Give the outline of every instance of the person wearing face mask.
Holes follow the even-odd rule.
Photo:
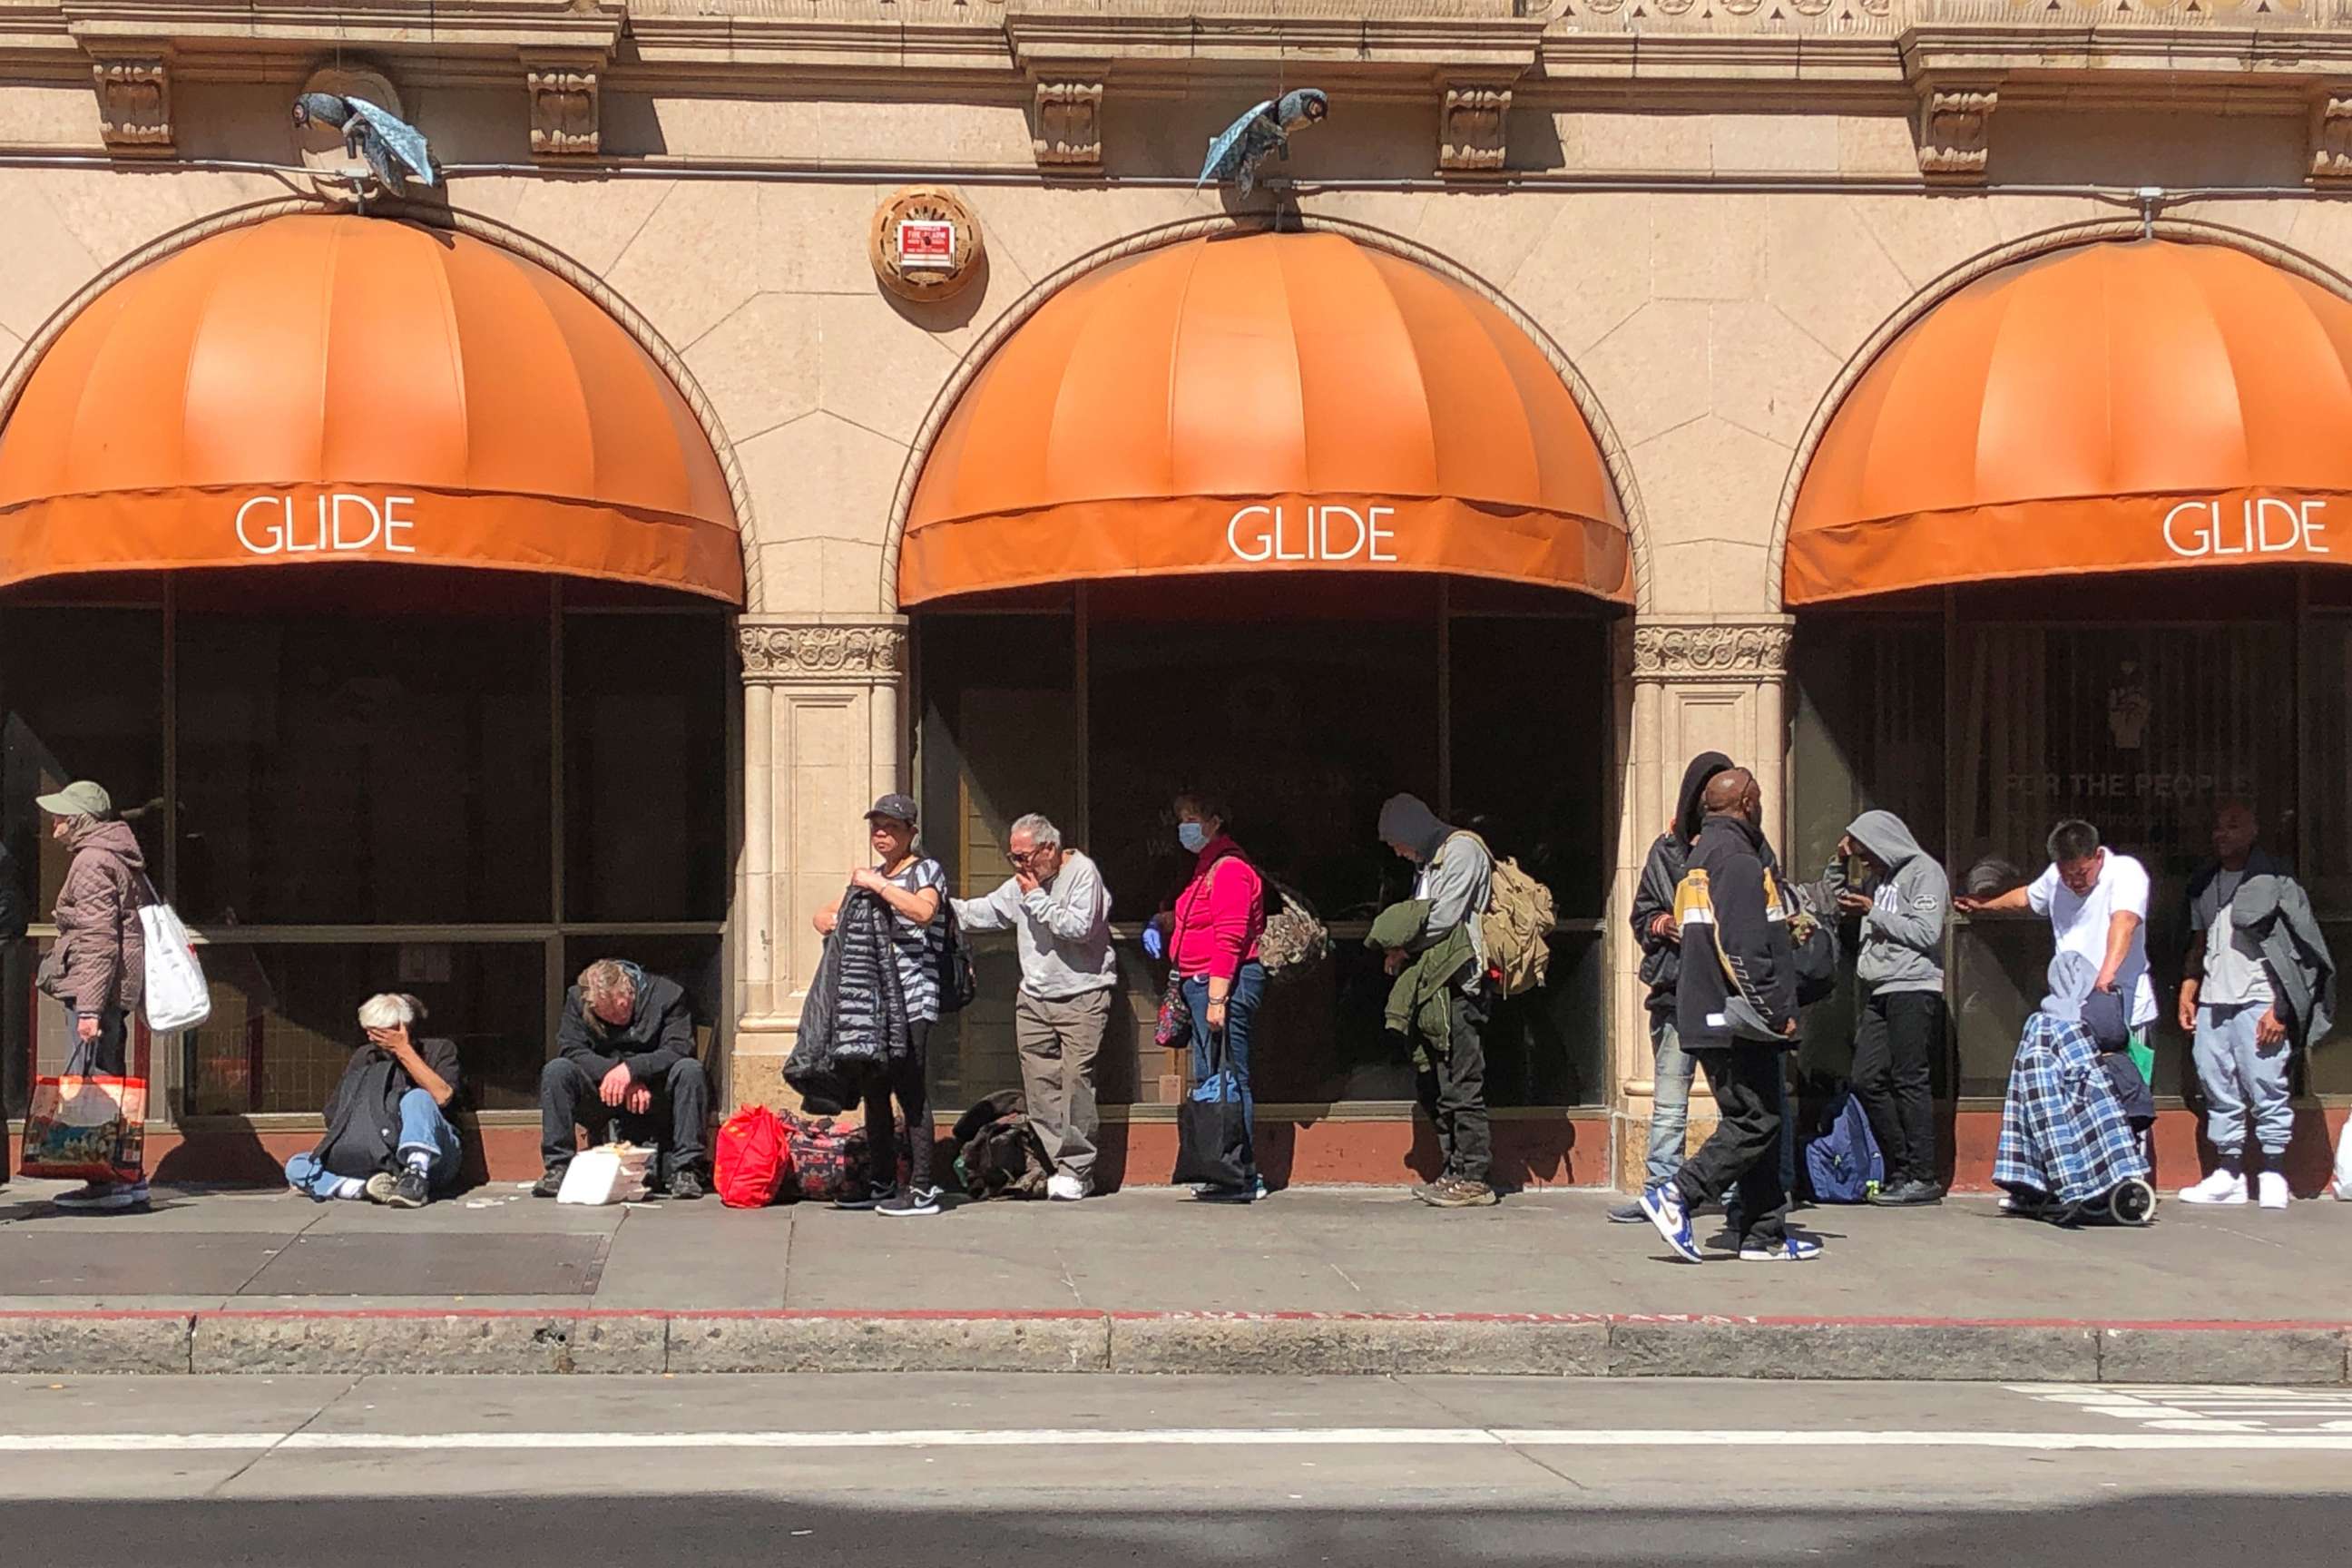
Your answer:
[[[1146,935],[1146,950],[1157,958],[1164,950],[1180,979],[1192,1019],[1192,1066],[1195,1081],[1206,1081],[1214,1070],[1213,1043],[1222,1036],[1224,1065],[1235,1077],[1246,1131],[1254,1112],[1249,1058],[1255,1017],[1266,982],[1258,947],[1265,924],[1265,881],[1227,831],[1227,813],[1222,801],[1202,792],[1179,795],[1174,804],[1180,846],[1194,857],[1193,872],[1170,914],[1161,915]],[[1264,1194],[1264,1186],[1255,1169],[1254,1144],[1249,1146],[1245,1181],[1236,1188],[1205,1188],[1199,1195],[1205,1201],[1248,1203]]]

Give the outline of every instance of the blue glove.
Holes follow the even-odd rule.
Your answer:
[[[1148,956],[1155,961],[1163,958],[1165,951],[1165,941],[1160,927],[1154,923],[1146,926],[1142,934],[1142,944]]]

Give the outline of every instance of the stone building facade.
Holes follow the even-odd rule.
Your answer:
[[[75,320],[138,270],[236,229],[316,212],[445,230],[530,258],[601,307],[673,382],[722,474],[742,557],[725,710],[677,743],[710,785],[691,826],[728,869],[718,906],[609,920],[403,909],[379,921],[288,918],[289,952],[327,927],[431,987],[455,949],[516,932],[554,981],[598,941],[694,942],[732,1100],[772,1098],[820,947],[809,921],[862,853],[861,811],[886,790],[919,793],[933,839],[957,835],[969,886],[990,875],[988,831],[1027,803],[996,797],[957,714],[1004,710],[1024,742],[1063,689],[1076,756],[1114,726],[1123,625],[1184,616],[1101,592],[984,602],[987,614],[1074,617],[1077,677],[1016,701],[936,695],[952,640],[901,598],[902,547],[933,450],[994,354],[1089,274],[1168,246],[1233,234],[1334,235],[1492,306],[1560,377],[1598,454],[1631,563],[1622,594],[1579,593],[1560,679],[1602,760],[1589,814],[1596,889],[1571,915],[1586,991],[1529,1041],[1501,1133],[1526,1181],[1616,1183],[1638,1170],[1652,1090],[1648,1036],[1624,911],[1687,756],[1717,748],[1764,771],[1772,827],[1795,859],[1823,855],[1822,822],[1885,793],[1843,763],[1806,773],[1808,751],[1845,758],[1834,679],[1803,700],[1791,675],[1810,629],[1783,590],[1790,530],[1814,453],[1881,353],[1948,300],[2014,266],[2096,243],[2222,246],[2338,296],[2352,294],[2352,24],[2318,0],[373,0],[226,7],[190,0],[4,0],[0,19],[0,339],[12,408]],[[1398,1179],[1412,1153],[1409,1090],[1358,1040],[1262,1114],[1288,1124],[1293,1178]],[[300,1115],[256,1086],[274,1069],[268,1007],[257,1003],[246,1098],[203,1089],[215,1055],[154,1049],[160,1108],[190,1146],[299,1143]],[[372,96],[425,132],[442,178],[403,202],[365,191],[333,139],[296,131],[287,110],[306,88]],[[1207,142],[1251,104],[1307,86],[1331,101],[1252,195],[1195,180]],[[2284,663],[2338,721],[2344,701],[2325,561],[2301,551],[2286,574]],[[1972,599],[1950,586],[1892,604],[1932,644],[1927,707],[1958,704]],[[1155,1180],[1169,1142],[1164,1073],[1147,1039],[1121,1069],[1129,1180]],[[962,1099],[1002,1085],[1007,1058],[975,1019],[940,1074]],[[1965,1181],[1983,1158],[1985,1089],[1964,1048],[1950,1081]],[[529,1163],[529,1120],[519,1100],[479,1111],[494,1169]],[[1452,687],[1435,697],[1439,787],[1473,801]],[[1850,680],[1885,670],[1863,616],[1836,622]],[[1142,828],[1097,818],[1110,761],[1071,808],[1091,843]],[[12,1001],[12,1078],[56,1049]],[[1460,652],[1465,601],[1438,600],[1436,641]],[[1343,615],[1353,577],[1314,574],[1324,614]],[[900,223],[943,224],[940,251],[902,247]],[[2300,795],[2300,836],[2341,814]],[[1564,1076],[1533,1058],[1549,1050],[1591,1065]],[[230,572],[181,592],[236,595]],[[47,575],[38,603],[83,603]],[[1120,889],[1124,921],[1158,893]],[[2224,695],[2257,700],[2260,668]]]

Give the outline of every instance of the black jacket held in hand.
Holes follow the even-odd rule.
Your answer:
[[[912,1049],[907,1007],[896,962],[894,912],[877,895],[853,889],[844,899],[803,1005],[794,1045],[782,1075],[816,1114],[829,1114],[856,1101],[863,1090],[864,1076],[887,1062],[905,1058]]]
[[[676,1063],[698,1057],[691,1011],[681,985],[665,977],[648,974],[630,965],[636,995],[632,1018],[625,1025],[614,1026],[591,1016],[579,985],[569,988],[559,1028],[560,1054],[578,1063],[595,1082],[625,1063],[634,1082],[659,1086]]]
[[[1692,847],[1675,899],[1684,950],[1677,990],[1677,1028],[1684,1049],[1724,1048],[1741,1043],[1763,1043],[1738,1026],[1742,1012],[1750,1023],[1778,1038],[1798,1012],[1794,971],[1784,904],[1767,863],[1768,852],[1759,827],[1741,816],[1717,815],[1707,816]]]

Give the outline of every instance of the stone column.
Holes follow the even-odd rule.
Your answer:
[[[1637,978],[1641,952],[1629,935],[1630,903],[1650,845],[1671,821],[1682,775],[1689,759],[1701,751],[1718,750],[1756,772],[1763,786],[1767,834],[1777,848],[1785,844],[1790,811],[1783,690],[1792,621],[1785,615],[1727,619],[1658,616],[1643,617],[1633,626],[1633,739],[1624,771],[1624,855],[1612,913],[1614,1005],[1611,1009],[1617,1070],[1616,1177],[1621,1188],[1638,1188],[1645,1153],[1654,1084],[1644,991]],[[1693,1106],[1692,1137],[1702,1138],[1713,1121],[1701,1084]]]
[[[743,863],[740,870],[735,922],[740,958],[739,1008],[728,1104],[793,1104],[780,1075],[822,947],[811,918],[841,891],[852,868],[866,860],[863,813],[880,794],[907,788],[901,721],[908,662],[906,623],[902,617],[785,617],[746,616],[738,624],[745,688]]]

